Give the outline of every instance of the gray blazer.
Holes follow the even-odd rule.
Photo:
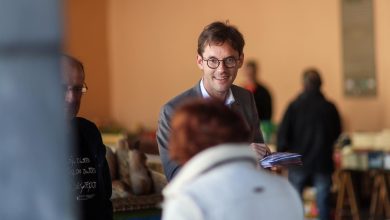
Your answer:
[[[170,181],[177,173],[180,169],[180,166],[175,162],[170,159],[169,154],[169,145],[168,147],[171,126],[170,125],[171,118],[175,109],[183,103],[194,98],[201,98],[202,96],[200,86],[200,82],[197,85],[172,99],[162,107],[158,123],[157,140],[160,156],[166,177]],[[252,142],[257,143],[265,143],[260,129],[260,124],[254,99],[252,94],[248,91],[233,84],[231,88],[235,101],[231,106],[231,108],[241,114],[246,122],[252,133]]]

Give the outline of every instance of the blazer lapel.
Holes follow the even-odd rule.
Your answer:
[[[242,107],[240,102],[240,98],[235,89],[234,90],[234,86],[232,86],[231,89],[233,95],[235,100],[231,105],[231,109],[237,112],[242,116],[244,117],[245,115],[244,110],[243,112],[243,107]]]
[[[192,88],[192,92],[194,95],[195,96],[203,97],[202,96],[202,95],[200,87],[200,81],[198,81],[198,83]]]

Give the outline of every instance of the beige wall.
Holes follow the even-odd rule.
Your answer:
[[[229,1],[188,1],[176,0],[162,1],[140,0],[115,0],[108,3],[107,8],[108,46],[100,49],[108,51],[108,56],[102,57],[107,59],[94,62],[94,66],[104,64],[104,68],[109,68],[109,79],[100,81],[108,84],[109,95],[94,101],[110,103],[109,116],[129,128],[133,128],[141,124],[151,127],[156,127],[160,107],[169,99],[195,84],[202,76],[195,63],[197,36],[205,25],[215,20],[228,20],[242,31],[246,39],[245,57],[257,59],[261,64],[262,71],[260,77],[273,92],[275,112],[274,121],[279,121],[288,103],[300,90],[300,81],[301,71],[308,66],[315,66],[323,72],[324,84],[324,93],[337,104],[348,130],[378,130],[384,127],[390,127],[390,89],[386,87],[390,79],[390,62],[386,62],[386,58],[390,56],[390,2],[386,0],[375,0],[375,26],[376,30],[378,95],[372,98],[345,98],[342,91],[342,81],[340,9],[340,1],[332,0],[301,0],[295,1],[285,0],[273,1],[263,0]],[[92,14],[83,15],[85,20],[79,25],[81,29],[88,27],[92,16],[98,12],[87,12]],[[86,58],[96,56],[92,49],[78,43]],[[102,24],[97,27],[103,36],[105,24],[102,18],[98,18]],[[86,4],[79,1],[73,0],[74,10],[80,10],[78,5]],[[74,38],[68,41],[71,46],[78,33],[74,33]],[[85,114],[93,114],[94,110],[90,109]],[[103,96],[106,92],[102,90],[98,95]],[[100,11],[102,17],[106,16],[105,12]],[[241,82],[239,77],[237,83]],[[92,102],[95,105],[101,104]]]
[[[84,64],[86,75],[86,82],[89,89],[87,93],[83,98],[79,115],[89,118],[98,124],[105,123],[110,120],[110,103],[111,97],[109,68],[108,57],[108,39],[107,24],[108,20],[107,13],[108,1],[104,0],[68,0],[64,1],[65,10],[64,23],[65,27],[64,34],[64,48],[66,52],[80,59]]]

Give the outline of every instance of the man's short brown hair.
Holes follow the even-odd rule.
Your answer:
[[[198,100],[194,100],[183,105],[177,109],[172,119],[170,143],[170,157],[182,165],[198,153],[208,148],[224,143],[240,143],[249,141],[250,133],[248,128],[240,115],[229,108],[222,102],[218,100],[208,99],[200,99]]]
[[[245,43],[243,36],[238,30],[237,28],[227,23],[217,21],[210,24],[206,26],[200,35],[198,39],[198,50],[197,48],[198,55],[202,56],[204,51],[205,46],[212,44],[221,45],[226,42],[228,42],[232,48],[238,52],[240,57],[243,53],[243,50]]]
[[[303,71],[303,80],[304,86],[306,90],[320,90],[322,84],[322,80],[320,74],[320,72],[315,68],[309,68]]]

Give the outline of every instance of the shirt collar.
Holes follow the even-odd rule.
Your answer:
[[[235,99],[231,90],[231,88],[229,88],[229,91],[226,99],[225,100],[225,105],[229,106],[235,102]],[[200,86],[202,97],[206,99],[209,98],[210,98],[210,96],[206,90],[204,86],[203,79],[203,77],[200,82]]]

